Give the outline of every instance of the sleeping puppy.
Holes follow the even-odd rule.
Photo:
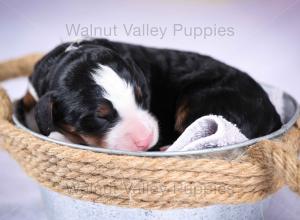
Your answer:
[[[158,49],[117,42],[112,42],[105,39],[93,39],[61,44],[46,55],[36,65],[33,73],[29,79],[29,88],[26,95],[19,101],[17,110],[20,119],[31,128],[38,131],[44,135],[48,135],[54,131],[60,132],[75,143],[120,150],[137,151],[158,150],[160,146],[172,144],[185,129],[198,118],[210,114],[221,115],[229,121],[236,124],[244,135],[250,139],[268,134],[280,128],[281,124],[280,118],[263,89],[247,74],[207,56],[195,53],[164,49]]]

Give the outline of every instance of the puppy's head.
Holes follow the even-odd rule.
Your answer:
[[[78,143],[107,148],[134,151],[146,151],[157,143],[158,139],[158,124],[155,118],[148,112],[150,99],[150,95],[146,80],[140,69],[131,62],[131,64],[119,57],[111,51],[92,50],[87,53],[79,52],[85,48],[79,48],[78,51],[72,50],[73,55],[63,60],[55,69],[56,76],[50,84],[52,88],[47,93],[40,97],[35,107],[35,116],[40,132],[46,135],[55,130],[60,131],[72,141]]]

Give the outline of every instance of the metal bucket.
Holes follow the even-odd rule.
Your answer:
[[[215,205],[201,208],[185,209],[178,209],[159,211],[161,210],[147,210],[131,208],[123,208],[99,204],[77,200],[71,198],[48,190],[43,187],[41,190],[49,220],[111,220],[113,219],[128,220],[183,220],[187,219],[192,220],[233,220],[237,219],[242,220],[262,220],[264,215],[264,210],[268,205],[269,198],[254,204],[230,205]]]
[[[187,219],[191,220],[196,219],[222,220],[233,219],[238,219],[257,220],[264,219],[264,212],[268,205],[269,198],[259,202],[251,204],[229,205],[214,205],[201,208],[182,209],[162,210],[150,210],[131,208],[125,208],[100,204],[74,199],[49,190],[45,188],[41,187],[41,192],[49,219],[54,220],[83,220],[96,220],[123,219],[138,220],[145,219],[149,220],[156,219],[170,219],[174,220],[179,219]],[[111,150],[100,148],[96,148],[74,144],[63,143],[46,137],[31,131],[25,127],[14,116],[13,119],[17,126],[29,132],[33,135],[43,139],[72,147],[104,153],[152,157],[165,157],[176,156],[185,157],[189,156],[200,157],[213,157],[222,155],[230,159],[230,155],[236,155],[235,153],[238,149],[239,154],[249,146],[254,144],[262,140],[275,138],[281,136],[293,126],[299,117],[300,109],[295,99],[287,93],[283,93],[283,115],[282,119],[284,124],[281,129],[266,136],[250,140],[244,143],[232,145],[224,147],[207,149],[197,151],[179,152],[131,152],[116,150]],[[276,88],[269,86],[264,86],[266,90],[273,90]]]

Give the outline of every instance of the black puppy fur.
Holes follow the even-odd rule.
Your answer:
[[[47,135],[52,131],[56,130],[72,135],[76,141],[82,144],[86,144],[77,134],[88,135],[100,139],[119,119],[118,113],[114,109],[111,103],[103,98],[100,87],[96,85],[89,74],[99,63],[109,66],[124,79],[134,85],[136,100],[142,108],[147,109],[158,119],[160,131],[159,141],[152,150],[158,150],[159,146],[168,145],[175,141],[185,128],[201,116],[212,114],[220,115],[237,125],[245,136],[250,139],[268,134],[280,128],[281,124],[280,118],[265,92],[258,83],[253,80],[249,75],[210,57],[191,52],[187,52],[165,49],[158,49],[123,43],[109,41],[105,39],[95,39],[72,44],[79,49],[64,52],[71,43],[65,43],[58,46],[37,63],[30,80],[40,98],[37,104],[33,104],[36,122],[42,134]],[[104,106],[105,114],[99,116],[99,110]],[[23,107],[25,100],[20,100],[19,109]]]

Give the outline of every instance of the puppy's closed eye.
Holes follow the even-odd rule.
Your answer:
[[[102,101],[99,105],[97,109],[96,114],[99,118],[101,118],[111,121],[114,119],[115,119],[117,113],[116,112],[113,107],[112,103],[107,100],[108,101],[104,100],[106,101]]]

